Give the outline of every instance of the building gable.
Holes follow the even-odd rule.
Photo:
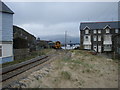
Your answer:
[[[109,28],[110,29],[112,28],[108,25],[106,25],[103,29]]]
[[[90,29],[87,25],[83,30]]]
[[[7,6],[2,2],[0,0],[0,12],[12,14],[14,14],[14,12]]]

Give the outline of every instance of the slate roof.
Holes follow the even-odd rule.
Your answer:
[[[8,13],[13,14],[15,13],[6,5],[2,2],[0,0],[0,12]]]
[[[82,22],[80,25],[80,30],[83,30],[87,25],[90,29],[94,29],[92,30],[97,29],[102,29],[106,27],[107,25],[111,27],[112,28],[120,28],[120,21],[112,21],[110,22]],[[118,24],[119,24],[119,25],[118,26]]]

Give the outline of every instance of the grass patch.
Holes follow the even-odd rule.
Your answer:
[[[27,57],[23,59],[19,60],[15,60],[11,62],[7,62],[3,64],[2,63],[2,67],[10,66],[11,65],[23,62],[24,61],[26,61],[36,57],[37,56],[30,56],[28,57]]]
[[[93,65],[88,64],[83,61],[84,60],[77,59],[73,59],[70,57],[63,57],[63,59],[61,61],[64,63],[62,64],[67,63],[69,63],[68,66],[69,64],[71,69],[75,69],[79,68],[79,65],[83,65],[85,67],[89,68],[93,68]],[[77,51],[77,50],[74,52],[80,52],[82,51]],[[84,52],[83,50],[82,52]],[[92,59],[93,59],[93,58],[92,57]],[[60,63],[59,62],[59,64],[60,64]]]
[[[93,65],[88,64],[83,62],[84,61],[78,60],[72,60],[71,62],[75,64],[79,64],[80,66],[80,64],[84,66],[89,68],[93,68]]]
[[[65,57],[61,60],[65,62],[70,62],[71,60],[71,58],[69,57]]]
[[[66,80],[70,80],[71,78],[71,74],[70,73],[66,71],[62,71],[61,73],[61,77]]]
[[[50,49],[43,49],[42,51],[34,52],[29,55],[28,56],[23,58],[19,60],[15,60],[11,62],[7,62],[2,64],[1,63],[2,67],[6,67],[11,65],[23,62],[29,60],[38,56],[44,55],[50,51],[52,50]]]

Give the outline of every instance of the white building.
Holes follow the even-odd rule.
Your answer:
[[[7,7],[4,3],[0,1],[0,9],[1,7],[0,14],[0,63],[5,63],[6,62],[13,61],[13,16],[14,12]]]
[[[114,51],[113,47],[114,47],[113,43],[114,43],[113,37],[117,34],[119,34],[120,32],[120,24],[119,26],[120,22],[118,21],[112,21],[110,22],[85,22],[81,23],[80,28],[80,37],[81,43],[80,43],[83,48],[89,50],[95,50],[97,52],[109,52]]]

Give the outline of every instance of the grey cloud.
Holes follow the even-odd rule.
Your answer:
[[[68,34],[74,37],[79,37],[79,28],[80,22],[87,21],[105,21],[118,20],[118,3],[116,2],[78,2],[72,3],[74,2],[56,2],[58,3],[52,2],[47,3],[41,2],[6,2],[7,5],[15,12],[14,17],[14,24],[26,29],[29,32],[33,34],[37,37],[39,36],[43,37],[45,36],[49,39],[48,35],[63,35],[66,30],[68,31]]]
[[[102,2],[104,3],[98,2],[87,2],[81,3],[83,2],[75,3],[69,3],[61,2],[57,3],[49,2],[51,3],[35,2],[19,2],[11,3],[9,2],[10,7],[15,11],[14,19],[14,23],[20,24],[27,23],[32,23],[32,22],[48,24],[56,23],[67,22],[74,22],[79,21],[79,22],[83,20],[88,20],[89,17],[89,20],[100,20],[102,19],[109,20],[110,18],[117,19],[117,12],[118,6],[117,8],[117,3],[113,2]],[[111,16],[107,17],[109,16],[107,15],[113,15]]]

